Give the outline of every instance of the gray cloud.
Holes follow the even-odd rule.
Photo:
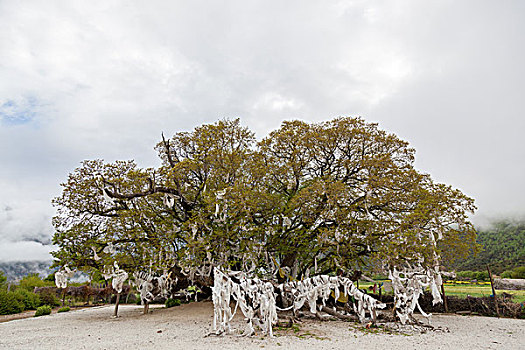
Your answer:
[[[525,27],[523,2],[453,1],[371,1],[343,1],[141,2],[107,1],[95,3],[1,1],[0,11],[0,208],[11,207],[11,212],[0,211],[0,241],[13,247],[8,255],[0,255],[0,260],[34,260],[29,255],[46,254],[50,247],[35,242],[38,252],[29,253],[25,241],[47,242],[52,232],[50,199],[60,193],[59,183],[84,159],[135,159],[144,167],[158,164],[152,149],[162,131],[169,134],[224,117],[239,117],[261,137],[287,119],[324,120],[340,115],[360,115],[405,138],[417,149],[417,166],[439,180],[460,188],[477,200],[480,215],[520,213],[524,205],[525,148],[520,135],[525,129],[525,119],[521,117],[525,76],[522,36]]]

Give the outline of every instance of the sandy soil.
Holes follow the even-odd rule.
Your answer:
[[[36,310],[29,310],[21,313],[4,315],[0,315],[0,323],[19,319],[23,319],[27,318],[34,317]],[[90,307],[94,307],[91,305],[89,306],[69,306],[74,310],[78,310]],[[60,307],[56,307],[52,309],[52,314],[57,313],[57,312]]]
[[[185,304],[169,309],[157,308],[147,315],[142,315],[140,306],[124,305],[120,307],[120,318],[111,318],[113,307],[107,306],[90,308],[35,318],[19,319],[0,324],[0,349],[174,349],[302,349],[493,349],[525,349],[525,320],[491,318],[475,316],[433,315],[433,325],[443,330],[412,334],[388,334],[384,332],[365,332],[351,322],[306,320],[297,329],[277,330],[275,338],[257,336],[248,338],[229,335],[222,337],[204,337],[210,332],[214,306],[209,302]],[[235,324],[237,328],[244,329],[242,317],[236,317]]]

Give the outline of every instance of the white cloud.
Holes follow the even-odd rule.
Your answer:
[[[292,110],[296,110],[300,108],[303,104],[293,98],[288,98],[281,95],[277,93],[270,92],[262,95],[254,104],[253,109],[257,110],[264,109],[268,109],[271,111],[281,111],[287,109]]]
[[[16,242],[4,241],[0,241],[2,248],[0,251],[0,262],[25,261],[44,261],[51,260],[50,252],[56,249],[53,245],[43,245],[37,242],[31,241],[20,241]]]
[[[53,213],[49,200],[60,192],[58,184],[85,158],[125,159],[134,158],[145,167],[157,164],[153,147],[163,130],[166,135],[225,117],[239,117],[262,137],[285,119],[322,120],[339,115],[360,115],[411,141],[418,151],[418,165],[442,181],[456,185],[477,199],[482,211],[508,210],[525,206],[524,167],[518,160],[525,158],[520,132],[525,126],[521,115],[525,75],[522,39],[524,6],[521,2],[508,2],[505,6],[491,3],[440,1],[353,1],[318,1],[250,1],[217,3],[205,1],[145,2],[105,1],[93,3],[0,1],[0,149],[0,205],[12,207],[16,218],[5,224],[6,214],[0,217],[0,235],[21,240],[32,232],[51,234],[50,224],[42,225]]]

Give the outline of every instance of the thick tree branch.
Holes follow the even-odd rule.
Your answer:
[[[171,194],[179,198],[182,206],[185,211],[191,211],[195,206],[195,204],[190,203],[181,195],[179,191],[175,189],[162,186],[155,186],[152,179],[148,177],[148,187],[145,191],[126,194],[117,192],[116,190],[112,191],[105,187],[104,190],[109,197],[124,200],[130,200],[136,198],[141,198],[156,193],[160,193]],[[103,180],[104,183],[113,187],[114,187],[114,184],[105,180]]]

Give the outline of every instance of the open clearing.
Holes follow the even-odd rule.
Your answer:
[[[451,315],[433,315],[433,326],[446,328],[450,331],[437,331],[410,335],[402,334],[368,333],[355,329],[355,324],[338,321],[329,321],[305,320],[297,329],[277,330],[275,338],[257,336],[249,338],[231,335],[223,337],[204,337],[210,330],[213,317],[213,306],[211,302],[201,302],[188,304],[168,309],[156,308],[148,315],[141,315],[142,307],[133,305],[121,305],[119,319],[111,318],[113,306],[97,307],[40,317],[23,319],[0,323],[0,349],[168,349],[269,349],[346,349],[350,348],[369,349],[450,349],[454,348],[473,349],[522,349],[525,342],[525,320]],[[243,329],[243,318],[236,316],[234,326]]]

